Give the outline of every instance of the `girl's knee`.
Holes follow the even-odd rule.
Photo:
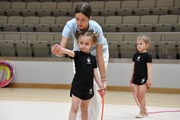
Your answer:
[[[86,113],[88,112],[88,106],[86,105],[81,105],[81,112]]]
[[[88,110],[85,109],[80,111],[82,112],[80,113],[84,114],[88,114]]]
[[[87,112],[88,111],[88,107],[85,105],[81,105],[81,111]]]
[[[71,111],[77,113],[78,111],[78,107],[71,107]]]
[[[139,95],[138,98],[139,101],[141,101],[145,99],[145,96],[143,95]]]

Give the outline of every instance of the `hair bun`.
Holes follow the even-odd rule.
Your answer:
[[[97,32],[93,32],[93,34],[97,39],[98,37],[99,36]]]

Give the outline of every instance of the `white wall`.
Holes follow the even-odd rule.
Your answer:
[[[45,61],[37,60],[29,60],[31,61],[25,60],[11,60],[16,70],[15,76],[12,82],[13,83],[32,83],[63,84],[70,84],[72,80],[73,76],[72,61],[68,59],[62,61],[58,59],[59,60],[52,60],[54,61],[49,60]],[[166,88],[180,88],[180,63],[175,60],[173,60],[177,62],[157,62],[153,63],[152,68],[152,76],[153,86],[151,87]],[[108,63],[107,73],[108,85],[111,86],[129,86],[130,77],[132,69],[132,64],[130,60],[122,60],[121,59],[114,61],[110,60],[109,65]]]
[[[180,88],[180,64],[153,64],[152,67],[152,78],[153,86],[151,87],[166,88]],[[132,68],[132,64],[130,63],[109,63],[107,72],[108,80],[109,81],[108,84],[114,86],[129,86],[129,84]]]
[[[72,62],[61,62],[55,61],[57,62],[47,61],[12,61],[16,70],[15,76],[12,82],[15,83],[39,83],[56,84],[70,84],[72,80],[73,77]]]

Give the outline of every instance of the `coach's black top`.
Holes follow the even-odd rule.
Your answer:
[[[140,80],[144,78],[147,80],[148,76],[147,71],[147,63],[152,63],[152,56],[147,52],[142,53],[136,52],[138,53],[135,53],[132,60],[135,64],[134,65],[134,72],[133,79]]]
[[[74,58],[71,57],[71,59],[74,59],[75,67],[75,71],[76,71],[75,75],[73,79],[72,86],[73,88],[84,89],[90,89],[93,85],[94,72],[94,68],[97,68],[97,64],[95,56],[91,55],[90,53],[88,54],[81,51],[75,51],[74,50],[75,54]]]

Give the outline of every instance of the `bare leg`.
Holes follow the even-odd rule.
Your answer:
[[[99,118],[100,112],[101,108],[100,110],[101,106],[101,98],[97,90],[98,90],[98,87],[96,83],[94,81],[94,94],[93,98],[90,99],[88,109],[88,120],[98,120]],[[84,119],[81,119],[82,115],[82,110],[79,109],[77,113],[77,120],[82,120]]]
[[[88,107],[90,100],[82,100],[81,103],[80,108],[81,106],[81,116],[82,120],[88,120]]]
[[[140,105],[141,105],[140,114],[145,114],[146,110],[146,102],[145,95],[147,88],[146,84],[142,85],[140,85],[139,88],[139,99],[138,97],[139,101]]]
[[[139,97],[139,86],[134,84],[133,89],[135,94],[137,98],[138,99]],[[138,101],[138,102],[139,102],[140,101]]]
[[[72,101],[71,108],[69,114],[69,120],[76,120],[77,110],[78,112],[79,107],[80,99],[73,95],[72,96]]]
[[[143,85],[139,85],[141,86],[135,85],[134,86],[134,91],[140,105],[140,111],[139,114],[142,115],[137,117],[143,117],[145,115],[146,111],[146,102],[145,95],[147,88],[145,84]]]

